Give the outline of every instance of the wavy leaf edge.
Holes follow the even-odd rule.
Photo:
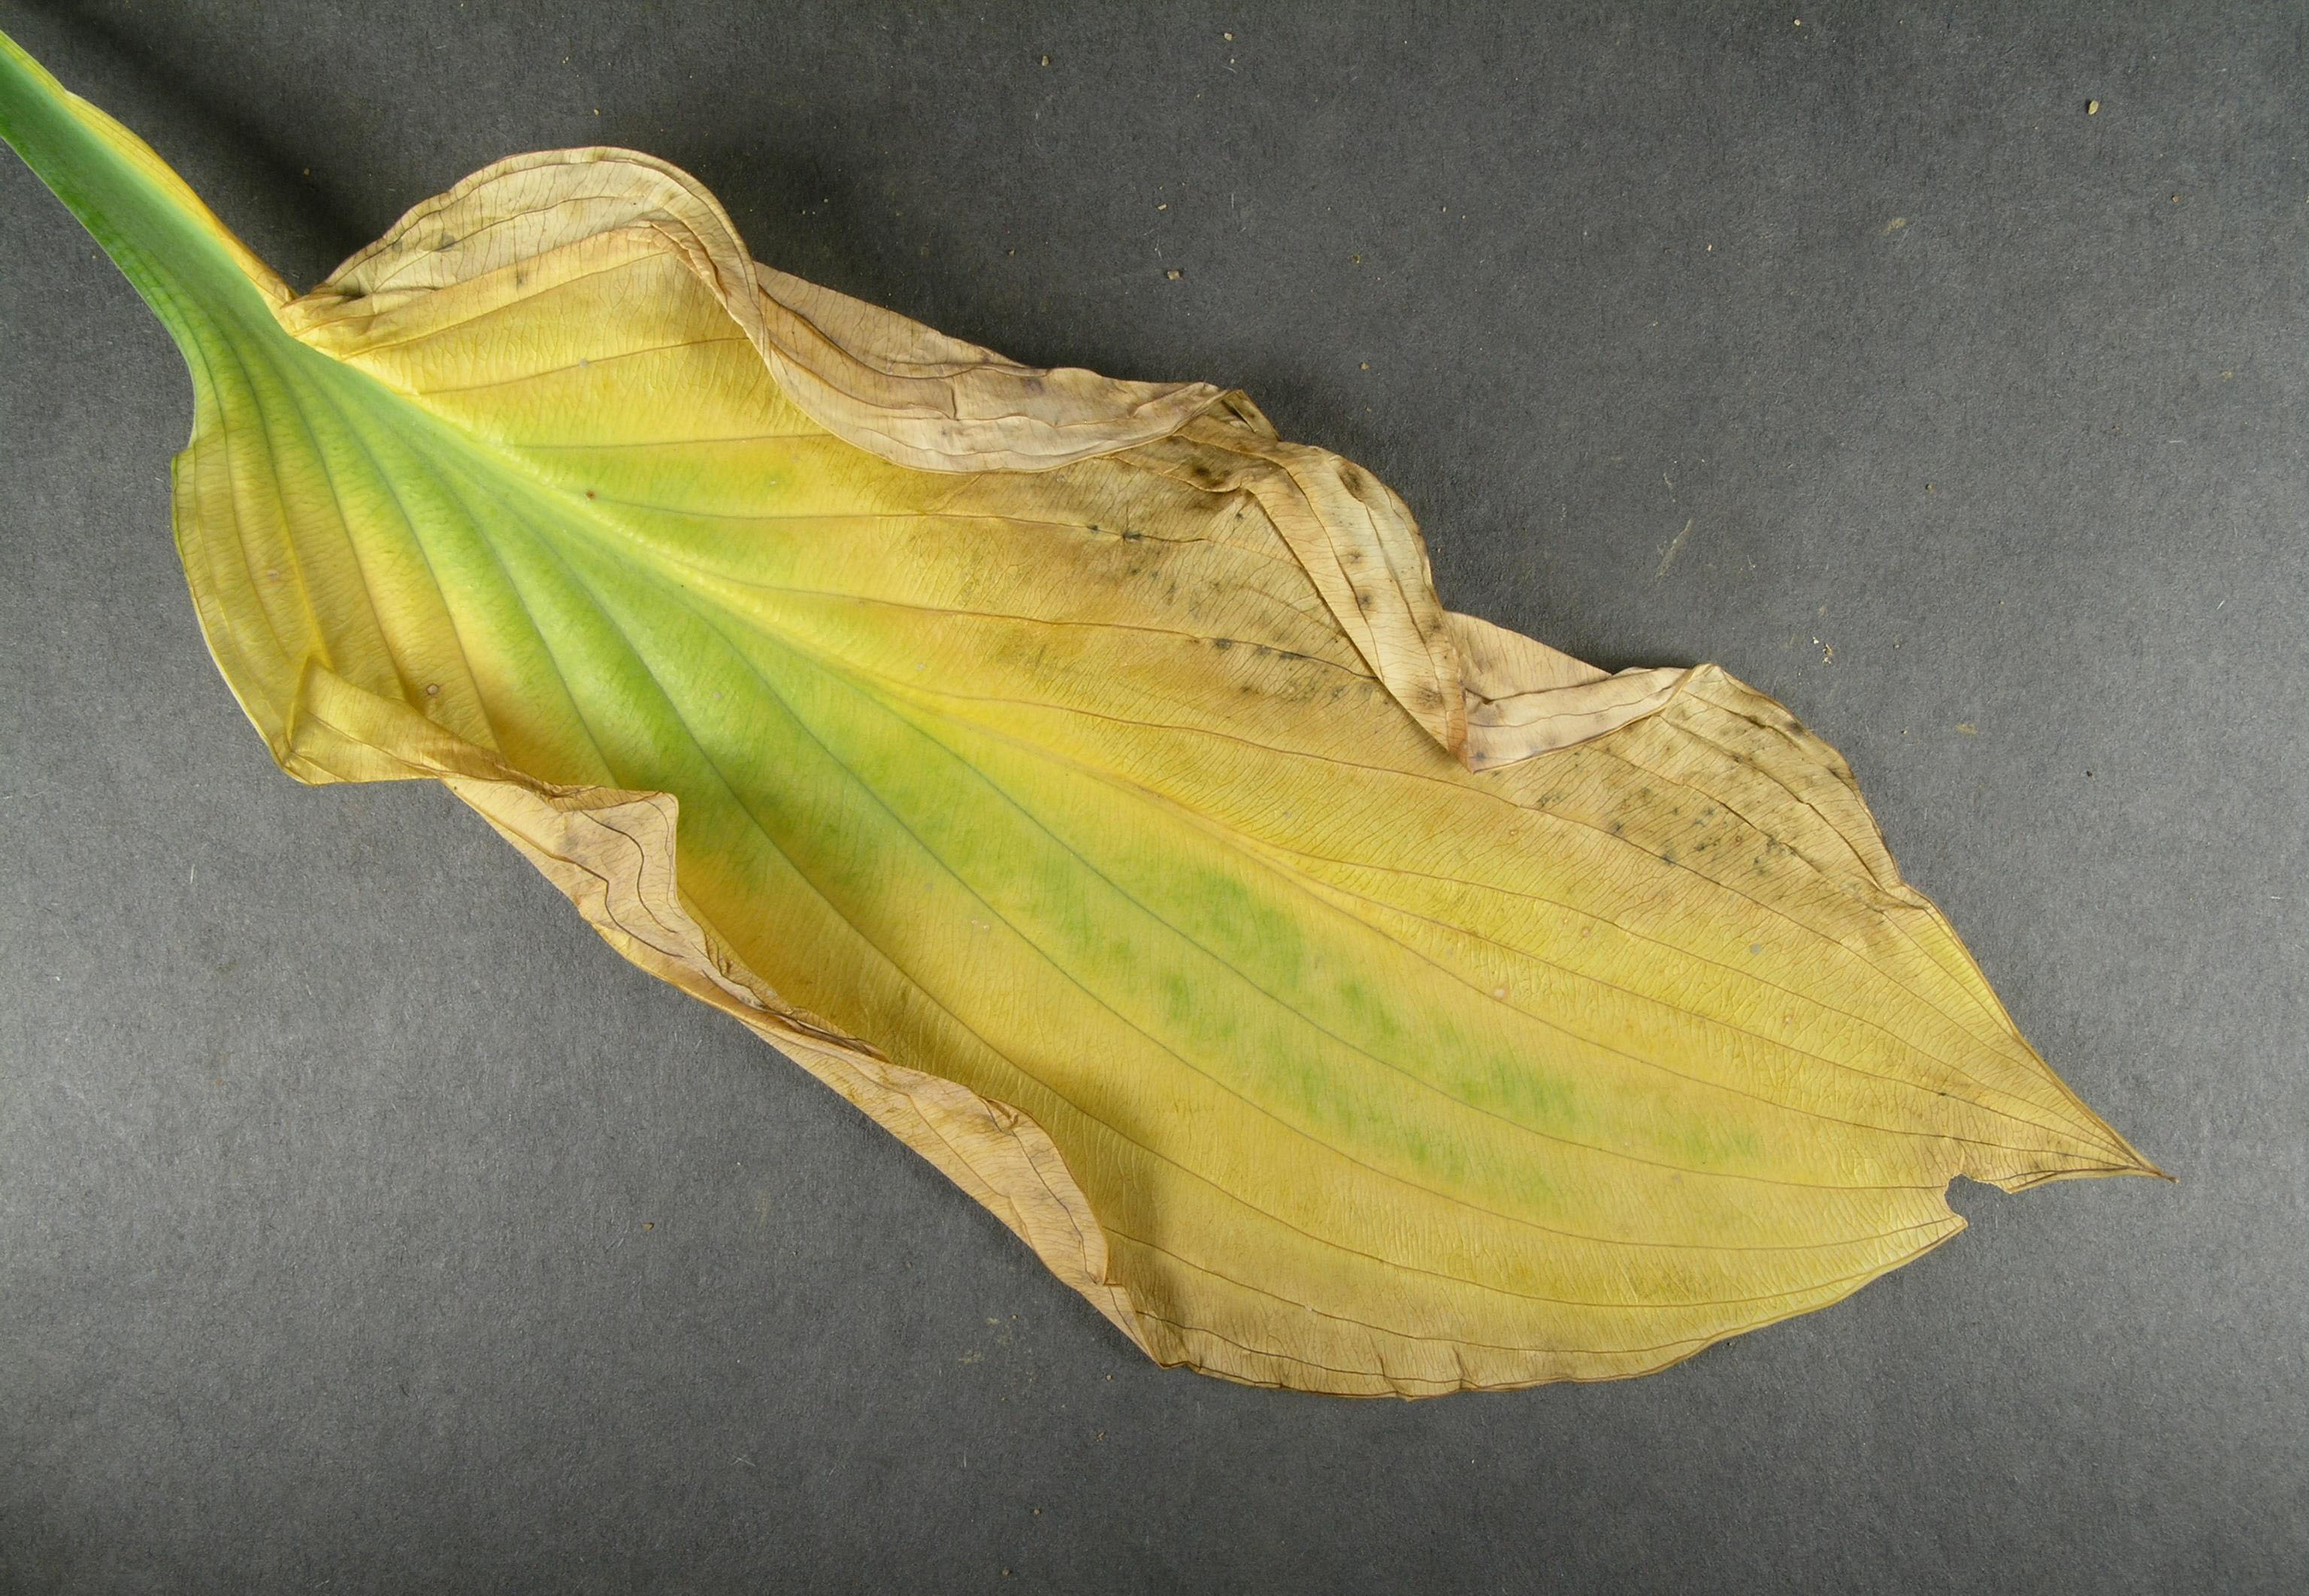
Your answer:
[[[1365,470],[1323,450],[1283,441],[1247,396],[1202,383],[1126,383],[1075,368],[1035,369],[754,262],[722,207],[694,179],[653,157],[605,147],[549,151],[497,161],[415,208],[308,294],[293,298],[140,140],[75,97],[0,35],[0,74],[13,66],[217,240],[286,333],[341,360],[376,320],[447,287],[520,272],[522,263],[584,240],[617,238],[674,255],[706,287],[787,397],[831,435],[891,464],[932,473],[1042,472],[1112,454],[1258,502],[1341,633],[1405,713],[1469,771],[1495,771],[1598,740],[1662,712],[1722,713],[1727,702],[1780,707],[1709,666],[1605,672],[1507,629],[1442,608],[1416,526],[1403,502]],[[302,781],[438,779],[529,859],[622,957],[749,1027],[922,1156],[1020,1236],[1055,1274],[1151,1357],[1240,1381],[1362,1395],[1417,1395],[1643,1373],[1680,1362],[1719,1338],[1823,1305],[1815,1300],[1595,1375],[1552,1362],[1509,1378],[1320,1366],[1175,1324],[1163,1333],[1117,1273],[1099,1218],[1052,1138],[1025,1110],[907,1064],[781,996],[735,954],[683,892],[676,866],[679,803],[669,792],[546,782],[422,714],[305,660],[287,706],[249,690],[228,661],[236,644],[204,604],[202,625],[228,680],[283,769]],[[1851,851],[1868,890],[1888,903],[1937,915],[1898,876],[1842,761],[1789,717],[1777,729],[1826,779],[1804,801]],[[2076,1101],[2081,1121],[2106,1134],[2104,1164],[2015,1172],[2007,1189],[2081,1174],[2160,1173]],[[1962,1229],[1955,1216],[1913,1251],[1866,1272],[1870,1280]],[[179,481],[178,529],[194,510]]]

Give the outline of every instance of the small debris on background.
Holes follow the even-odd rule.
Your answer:
[[[1655,580],[1661,580],[1666,577],[1678,555],[1689,538],[1696,522],[1696,518],[1689,518],[1667,546],[1656,569]]]
[[[1166,280],[1173,281],[1180,280],[1183,276],[1182,269],[1173,268],[1166,269],[1165,274]]]

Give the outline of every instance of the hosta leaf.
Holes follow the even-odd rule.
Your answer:
[[[291,296],[146,148],[9,47],[0,63],[0,131],[88,224],[173,332],[194,374],[197,419],[175,475],[176,531],[204,632],[227,681],[285,770],[307,782],[437,777],[498,826],[627,958],[749,1024],[947,1171],[1153,1357],[1252,1382],[1405,1395],[1651,1371],[1729,1334],[1831,1302],[1959,1229],[1943,1190],[1959,1173],[2014,1189],[2057,1178],[2149,1170],[2028,1048],[1941,916],[1897,873],[1843,761],[1777,704],[1713,668],[1606,674],[1439,604],[1409,513],[1368,473],[1321,450],[1284,442],[1242,394],[1029,368],[754,263],[716,203],[682,173],[625,151],[565,151],[500,162],[417,209],[310,294]]]

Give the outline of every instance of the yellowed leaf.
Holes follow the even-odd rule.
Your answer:
[[[499,162],[418,208],[311,293],[292,297],[141,143],[8,45],[0,49],[0,131],[88,224],[175,334],[194,376],[196,423],[176,471],[176,531],[205,634],[228,683],[284,769],[306,782],[437,778],[489,819],[627,959],[753,1028],[950,1175],[1153,1358],[1258,1384],[1399,1395],[1647,1373],[1731,1334],[1833,1301],[1957,1231],[1945,1185],[2154,1171],[2028,1048],[1943,918],[1901,879],[1843,761],[1777,703],[1712,667],[1606,673],[1440,603],[1410,511],[1364,470],[1277,433],[1243,394],[1030,368],[752,262],[726,214],[683,173],[628,151],[562,151]]]

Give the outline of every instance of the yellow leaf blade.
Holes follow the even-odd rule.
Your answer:
[[[1830,1302],[1959,1229],[1942,1192],[1959,1173],[2014,1188],[2066,1176],[2154,1172],[2029,1049],[1941,916],[1901,880],[1844,763],[1777,705],[1715,669],[1604,673],[1439,604],[1408,509],[1351,462],[1284,440],[1240,394],[1030,369],[754,264],[710,195],[662,162],[599,149],[500,162],[421,207],[307,297],[282,302],[125,134],[97,134],[19,55],[0,62],[0,129],[117,238],[192,364],[199,416],[177,474],[177,537],[212,650],[282,766],[307,781],[437,777],[489,818],[630,960],[755,1027],[945,1169],[1155,1358],[1256,1383],[1401,1395],[1647,1373],[1725,1336]],[[134,247],[143,236],[201,240],[188,263]]]

